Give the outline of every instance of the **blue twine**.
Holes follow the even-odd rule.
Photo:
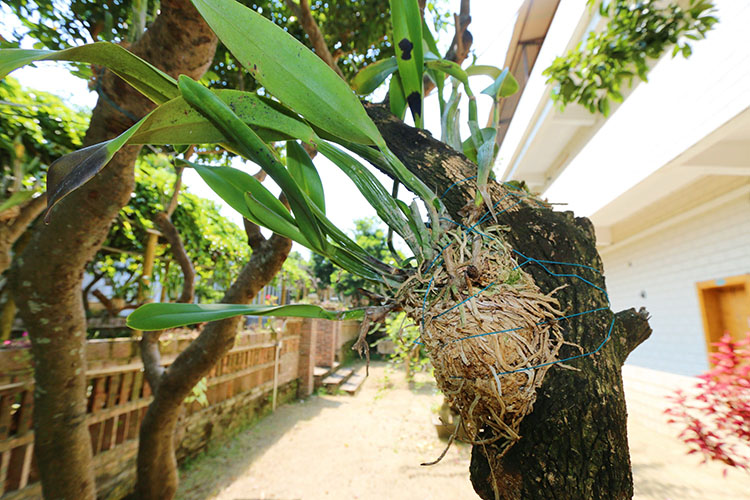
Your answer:
[[[525,255],[517,250],[511,250],[526,260],[513,269],[518,269],[530,263],[536,263],[546,272],[554,277],[576,278],[604,293],[607,302],[607,306],[576,313],[536,323],[536,326],[590,314],[610,309],[610,303],[608,293],[602,288],[577,274],[557,273],[550,270],[545,264],[573,266],[591,270],[600,273],[599,269],[583,264],[536,259]],[[519,200],[496,214],[498,215],[521,203],[524,198],[528,198],[529,194],[509,189],[507,193],[499,200],[476,223],[469,227],[444,217],[440,219],[449,222],[465,230],[496,241],[494,237],[475,229],[489,217],[494,209],[508,196],[517,196]],[[553,361],[504,372],[498,372],[497,375],[507,375],[561,363],[597,354],[611,337],[616,317],[613,315],[607,335],[597,348],[589,352]],[[453,343],[474,338],[501,334],[521,330],[527,327],[518,327],[504,330],[477,334],[453,340],[443,345],[441,349]],[[479,295],[497,283],[493,282],[469,297],[439,314],[435,318],[439,317],[458,307]],[[426,302],[434,280],[434,275],[430,280],[423,300],[421,325],[423,332],[425,327],[425,318]],[[442,195],[441,199],[454,187],[477,177],[473,176],[453,183]],[[436,263],[450,243],[443,247],[427,268],[427,272]],[[423,345],[423,343],[415,340],[415,344]],[[461,377],[451,377],[460,379]]]

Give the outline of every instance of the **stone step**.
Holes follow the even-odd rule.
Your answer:
[[[366,378],[365,374],[364,374],[361,369],[355,373],[351,376],[347,382],[341,385],[339,389],[351,395],[352,396],[356,395],[363,385]]]
[[[314,381],[315,387],[320,387],[322,384],[324,379],[329,376],[337,370],[340,364],[338,362],[334,362],[334,364],[332,367],[316,366],[314,368]]]
[[[329,375],[322,381],[322,385],[329,390],[334,390],[339,388],[342,384],[346,383],[353,373],[353,369],[348,368],[339,369]]]

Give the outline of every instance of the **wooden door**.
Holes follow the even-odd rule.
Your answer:
[[[750,274],[728,278],[713,280],[698,283],[697,286],[708,352],[716,351],[712,343],[719,341],[725,333],[729,333],[735,341],[744,339],[750,331]]]

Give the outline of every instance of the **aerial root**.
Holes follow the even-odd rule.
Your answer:
[[[450,437],[446,447],[437,459],[433,461],[429,462],[421,463],[420,466],[430,466],[435,465],[441,461],[447,453],[455,439],[457,435],[462,422],[460,417],[458,417],[454,431]]]

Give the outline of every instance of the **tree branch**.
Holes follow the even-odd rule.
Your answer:
[[[455,33],[453,39],[444,59],[452,61],[459,65],[468,57],[473,41],[473,37],[467,28],[471,22],[470,9],[470,0],[462,0],[459,14],[454,14]],[[425,76],[424,85],[424,94],[427,95],[436,87],[433,81]]]
[[[294,0],[285,0],[286,4],[298,19],[303,29],[307,35],[316,54],[338,74],[343,79],[344,75],[332,56],[328,48],[323,35],[311,12],[308,0],[300,0],[299,4],[295,3]]]
[[[161,232],[170,245],[170,250],[181,269],[184,277],[181,295],[177,301],[184,303],[189,303],[193,301],[195,286],[195,271],[191,261],[187,253],[182,240],[177,230],[168,215],[164,212],[159,212],[154,217],[154,221]]]
[[[243,218],[243,222],[249,245],[254,251],[260,248],[266,241],[266,239],[261,233],[260,227],[256,224],[248,220]]]
[[[20,236],[25,232],[28,227],[45,208],[47,199],[46,194],[44,194],[28,201],[20,207],[17,215],[10,221],[4,222],[0,222],[0,275],[11,265],[11,253],[13,246]]]

